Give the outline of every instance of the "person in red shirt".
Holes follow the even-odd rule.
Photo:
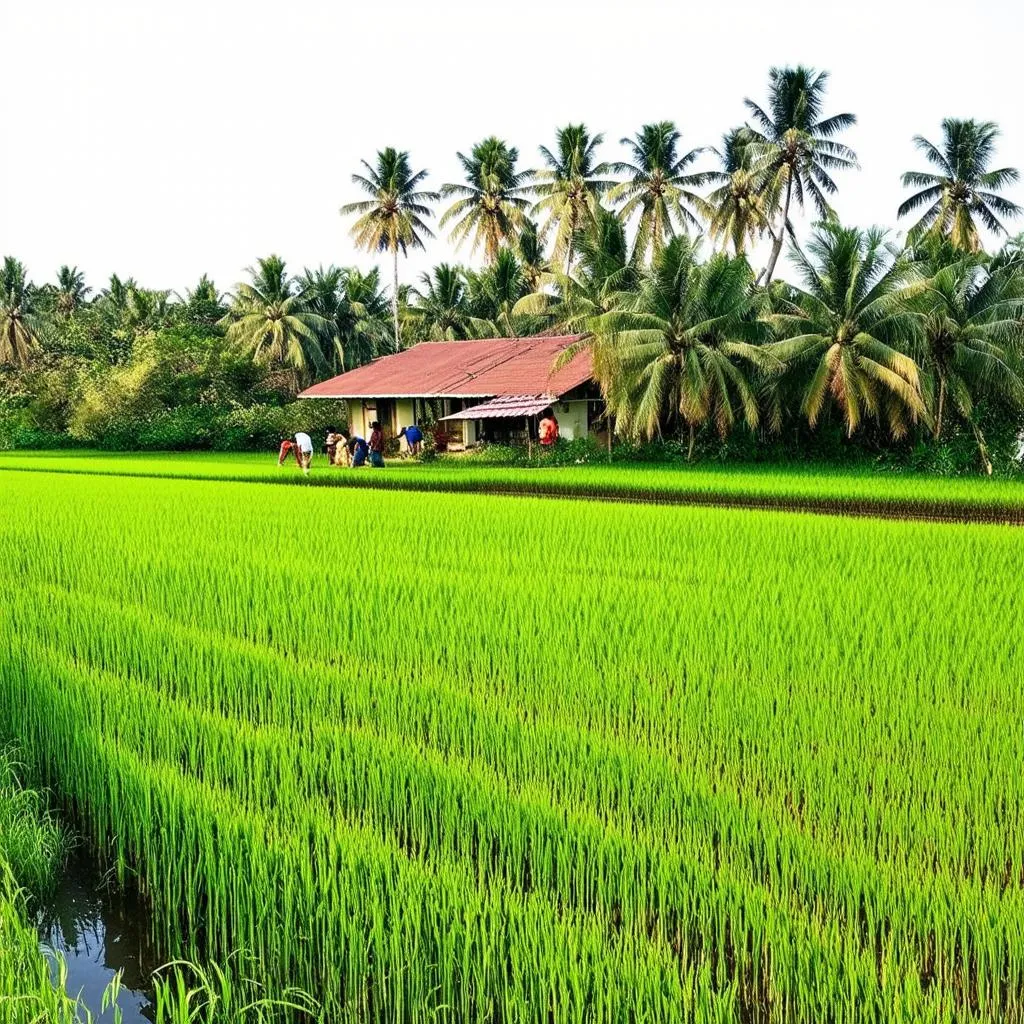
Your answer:
[[[384,446],[385,442],[383,432],[378,421],[371,422],[371,432],[369,440],[369,459],[371,467],[380,468],[384,468]]]
[[[545,410],[539,423],[538,430],[538,435],[539,441],[542,446],[549,447],[553,446],[557,440],[559,435],[559,431],[558,422],[554,414],[553,410],[549,408]]]

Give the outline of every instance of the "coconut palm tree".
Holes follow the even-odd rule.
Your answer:
[[[206,328],[212,328],[223,318],[227,311],[225,296],[220,293],[213,281],[204,273],[193,288],[186,289],[184,297],[178,296],[177,316],[190,325]]]
[[[609,172],[608,164],[596,164],[596,152],[603,141],[603,134],[591,136],[584,124],[571,124],[557,130],[555,151],[541,145],[540,152],[546,167],[533,173],[537,180],[528,190],[538,198],[532,210],[547,216],[545,230],[555,229],[554,254],[555,259],[564,258],[565,272],[569,273],[572,264],[574,241],[577,232],[595,219],[601,198],[615,183],[603,176]]]
[[[28,364],[39,342],[39,336],[35,305],[35,289],[28,280],[24,265],[12,256],[6,256],[0,269],[0,364],[10,364],[23,367]]]
[[[307,293],[298,291],[286,272],[286,264],[278,255],[257,260],[257,267],[246,268],[252,280],[237,286],[232,305],[222,322],[226,328],[228,339],[250,354],[256,362],[287,365],[296,371],[301,378],[307,378],[313,368],[322,372],[328,366],[322,350],[322,340],[330,335],[330,325],[323,316],[312,311]]]
[[[753,166],[763,192],[769,197],[781,197],[781,202],[773,232],[773,244],[769,261],[762,275],[766,284],[771,282],[781,249],[793,197],[802,208],[808,197],[821,217],[826,219],[832,214],[825,195],[836,193],[837,187],[829,172],[856,166],[856,155],[852,150],[834,140],[834,136],[857,122],[853,113],[843,113],[824,118],[823,111],[829,73],[802,66],[772,69],[769,73],[769,95],[767,110],[748,98],[744,101],[755,124],[747,126]]]
[[[977,254],[963,254],[948,239],[932,244],[925,263],[927,277],[906,287],[900,295],[920,324],[915,354],[922,370],[922,389],[933,418],[933,433],[937,441],[942,435],[948,402],[972,429],[986,473],[993,472],[985,440],[974,414],[978,399],[987,395],[1009,402],[1018,409],[1024,408],[1024,381],[1021,376],[1020,356],[1024,337],[1024,283],[1016,267],[1003,265]]]
[[[436,266],[431,273],[422,273],[420,289],[412,288],[411,295],[414,303],[412,310],[423,338],[432,341],[465,339],[468,335],[469,315],[465,274],[460,267],[443,263]]]
[[[387,148],[377,153],[376,167],[361,160],[367,174],[352,174],[352,181],[372,198],[341,207],[342,215],[357,215],[358,219],[350,230],[357,245],[367,251],[391,252],[393,259],[393,278],[392,307],[395,351],[400,348],[398,253],[407,254],[408,248],[423,248],[423,237],[434,237],[423,219],[433,215],[429,204],[441,198],[437,193],[418,189],[427,176],[427,170],[411,171],[408,153]]]
[[[720,183],[718,187],[707,196],[706,203],[710,209],[709,234],[725,248],[731,244],[736,255],[743,253],[748,243],[754,243],[762,234],[772,235],[770,213],[777,207],[778,197],[771,190],[772,181],[763,186],[754,170],[747,129],[737,128],[723,135],[721,152],[722,170],[710,173],[708,179]]]
[[[540,230],[536,222],[524,217],[514,240],[513,248],[518,260],[525,280],[530,291],[536,291],[540,286],[541,277],[552,268],[545,252],[545,233]]]
[[[672,120],[643,125],[635,137],[619,140],[631,150],[632,162],[617,162],[610,165],[611,172],[628,177],[609,191],[609,200],[620,204],[619,215],[625,222],[637,215],[637,228],[634,246],[634,260],[639,263],[645,262],[649,250],[658,251],[671,236],[688,226],[701,229],[701,218],[708,219],[711,212],[706,200],[692,191],[711,180],[707,172],[690,172],[686,171],[707,148],[699,147],[679,155],[680,134]]]
[[[941,148],[921,136],[914,136],[914,143],[937,171],[910,171],[903,175],[903,187],[920,189],[899,207],[898,216],[903,217],[926,206],[925,212],[909,232],[911,241],[930,231],[950,239],[955,247],[966,252],[977,252],[982,248],[977,221],[993,233],[1009,235],[999,217],[1017,217],[1022,209],[996,191],[1018,181],[1019,173],[1016,168],[989,169],[1000,132],[995,123],[947,118],[942,122],[943,140]]]
[[[544,326],[543,318],[528,312],[516,311],[516,305],[529,291],[529,286],[521,264],[509,247],[502,247],[495,262],[481,271],[466,270],[467,296],[470,315],[467,325],[476,337],[521,337],[534,334]]]
[[[499,247],[511,240],[530,202],[522,194],[523,187],[529,176],[528,172],[517,172],[518,150],[496,137],[492,136],[475,145],[468,158],[460,152],[456,154],[465,172],[466,184],[448,183],[441,186],[441,197],[457,197],[456,201],[446,210],[439,222],[441,227],[454,221],[451,237],[458,246],[471,237],[473,253],[483,243],[487,262],[496,260]]]
[[[345,369],[351,369],[369,362],[380,355],[392,350],[392,332],[390,302],[381,284],[379,268],[375,267],[365,273],[354,267],[342,269],[342,288],[345,300],[341,320],[341,334],[343,341]]]
[[[534,291],[520,299],[514,307],[513,313],[544,316],[554,329],[568,333],[588,331],[594,318],[613,309],[638,282],[638,269],[631,259],[624,224],[614,212],[601,208],[595,222],[587,231],[579,234],[577,244],[579,258],[570,276],[558,271],[549,271],[540,278],[541,290]]]
[[[55,310],[60,317],[69,317],[86,302],[91,289],[85,285],[84,274],[76,267],[62,265],[57,272]]]
[[[791,287],[764,318],[782,338],[766,347],[793,372],[807,376],[802,398],[802,411],[813,428],[829,402],[836,404],[850,436],[866,418],[885,419],[893,436],[904,436],[909,425],[927,414],[920,390],[918,367],[913,358],[898,347],[907,344],[916,329],[916,320],[893,299],[913,275],[913,263],[907,254],[896,255],[886,243],[884,232],[875,228],[865,231],[828,222],[817,225],[805,253],[794,244],[791,257],[802,279],[802,286]]]
[[[696,429],[709,421],[723,437],[740,417],[753,429],[760,420],[752,372],[776,373],[782,366],[759,344],[767,332],[752,314],[750,291],[754,277],[745,259],[715,253],[707,262],[700,262],[697,242],[685,236],[675,236],[656,255],[635,292],[619,306],[592,321],[593,333],[565,354],[571,358],[580,348],[591,347],[595,374],[619,430],[636,438],[653,438],[666,426],[685,426],[689,433],[688,458],[692,458]]]
[[[344,272],[340,267],[333,265],[325,267],[321,265],[314,270],[307,268],[296,278],[295,285],[304,297],[310,311],[321,317],[326,323],[326,334],[321,340],[322,347],[330,356],[328,361],[333,369],[339,370],[345,367],[345,355],[343,335],[347,310],[343,284]]]

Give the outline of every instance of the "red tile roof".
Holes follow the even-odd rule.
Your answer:
[[[580,353],[566,366],[553,372],[553,363],[561,351],[581,336],[575,335],[508,339],[492,339],[457,342],[428,342],[378,360],[308,388],[300,394],[299,398],[368,398],[433,397],[488,398],[500,396],[549,394],[557,397],[592,379],[590,352]]]

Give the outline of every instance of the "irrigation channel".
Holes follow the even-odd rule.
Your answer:
[[[58,954],[64,959],[67,970],[66,989],[71,996],[78,996],[98,1024],[115,1020],[112,1010],[102,1011],[103,994],[119,970],[123,973],[118,1003],[123,1024],[148,1024],[155,1019],[151,975],[163,962],[153,944],[149,909],[139,894],[120,889],[88,851],[79,849],[70,859],[60,883],[38,909],[35,923],[43,950]]]

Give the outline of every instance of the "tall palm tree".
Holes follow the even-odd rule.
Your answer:
[[[495,262],[481,271],[466,270],[468,304],[470,313],[469,326],[477,337],[522,337],[535,333],[544,325],[542,317],[516,310],[516,304],[530,290],[521,263],[508,247],[502,247]]]
[[[926,263],[927,277],[904,288],[901,296],[919,322],[916,354],[922,370],[922,388],[932,414],[934,438],[941,438],[947,401],[972,429],[985,470],[991,475],[992,469],[985,440],[974,414],[977,399],[988,394],[1009,402],[1018,409],[1024,408],[1024,389],[1020,361],[1024,329],[1024,282],[1016,267],[1001,265],[977,254],[963,254],[948,241],[933,244]]]
[[[692,458],[696,429],[708,421],[724,436],[740,416],[752,429],[759,423],[759,411],[751,371],[773,373],[781,367],[759,343],[766,332],[753,316],[750,295],[753,276],[745,259],[716,254],[703,264],[699,258],[699,242],[676,235],[654,257],[636,292],[615,309],[595,319],[592,335],[566,353],[569,357],[582,347],[592,348],[595,374],[620,431],[638,438],[654,438],[664,426],[681,425],[689,430],[688,458]]]
[[[637,265],[631,260],[624,224],[614,212],[601,208],[598,213],[596,222],[578,237],[579,258],[570,276],[555,270],[541,276],[542,290],[535,290],[517,301],[513,313],[545,316],[555,329],[569,333],[587,332],[595,318],[615,308],[636,285],[638,278]]]
[[[530,291],[535,291],[539,288],[541,279],[551,268],[550,263],[546,256],[545,232],[541,231],[535,221],[524,217],[514,240],[513,248]]]
[[[448,183],[441,186],[440,195],[444,197],[458,197],[442,216],[439,223],[441,227],[454,221],[451,237],[458,245],[472,236],[472,252],[483,242],[487,262],[494,262],[501,245],[510,241],[530,202],[520,194],[530,173],[517,171],[518,150],[493,135],[474,146],[468,158],[460,152],[456,154],[465,172],[466,184]]]
[[[956,248],[968,252],[978,252],[982,246],[975,217],[993,233],[1008,235],[999,217],[1017,217],[1022,209],[996,191],[1019,180],[1019,170],[1011,167],[989,170],[1000,131],[995,123],[947,118],[942,122],[943,140],[941,149],[921,136],[914,136],[914,143],[937,171],[911,171],[903,174],[903,186],[920,189],[899,207],[898,216],[903,217],[923,207],[928,207],[909,233],[912,240],[929,231],[948,237]]]
[[[745,102],[755,126],[748,126],[751,155],[762,189],[770,196],[781,197],[771,254],[763,275],[766,284],[771,282],[780,253],[794,195],[801,208],[808,196],[821,217],[826,219],[832,214],[825,195],[836,193],[837,187],[829,172],[856,166],[856,155],[852,150],[834,140],[834,136],[857,122],[851,112],[823,117],[824,100],[829,75],[804,66],[782,68],[773,67],[769,73],[769,97],[767,110],[748,98]]]
[[[748,243],[752,243],[763,234],[773,235],[769,215],[777,207],[778,196],[771,191],[772,181],[763,186],[753,168],[747,130],[738,127],[723,135],[721,152],[722,170],[709,174],[709,179],[719,183],[719,187],[708,195],[706,202],[710,209],[709,232],[712,238],[722,243],[723,249],[731,243],[735,255],[743,254]]]
[[[304,379],[312,369],[325,370],[326,364],[321,345],[324,337],[329,335],[330,326],[323,317],[312,311],[305,293],[296,291],[294,284],[287,274],[285,262],[277,255],[257,260],[257,267],[246,268],[252,282],[238,284],[233,303],[223,321],[229,340],[251,354],[254,360],[261,363],[277,363],[290,366]]]
[[[0,269],[0,364],[12,364],[16,366],[26,366],[38,344],[39,337],[35,306],[35,289],[28,280],[24,265],[14,257],[6,256]]]
[[[421,289],[412,289],[412,297],[415,301],[413,311],[423,338],[432,341],[465,339],[468,333],[469,315],[465,275],[461,268],[443,263],[436,266],[431,273],[422,273],[421,278]]]
[[[71,316],[80,306],[86,302],[91,289],[85,285],[84,274],[76,267],[62,265],[57,272],[56,295],[55,309],[59,316],[66,317]]]
[[[345,302],[341,321],[345,369],[352,369],[368,362],[391,349],[391,316],[389,300],[381,284],[379,268],[375,267],[365,273],[354,267],[342,270],[342,285]]]
[[[906,254],[895,255],[885,242],[885,233],[878,229],[862,230],[828,222],[817,226],[807,247],[809,256],[794,244],[791,256],[803,280],[764,317],[782,339],[767,346],[768,350],[795,372],[808,375],[802,399],[802,411],[813,428],[830,400],[836,404],[850,436],[866,417],[886,420],[894,437],[905,435],[908,424],[925,415],[916,362],[898,347],[912,338],[917,325],[893,298],[912,275],[912,262]]]
[[[346,306],[343,283],[344,271],[340,267],[332,265],[326,268],[321,265],[315,270],[306,269],[296,278],[295,285],[304,297],[310,311],[323,319],[326,325],[326,335],[322,340],[323,346],[330,354],[331,369],[344,369],[345,359],[343,335]]]
[[[352,181],[372,198],[341,207],[342,215],[359,215],[351,230],[357,245],[368,251],[391,251],[393,258],[393,278],[392,307],[395,351],[400,347],[398,261],[399,250],[406,255],[409,248],[423,248],[423,237],[434,237],[423,219],[433,215],[428,203],[439,201],[439,194],[418,189],[427,176],[427,170],[411,171],[408,152],[401,152],[389,147],[377,153],[376,167],[361,160],[367,174],[352,174]]]
[[[706,172],[695,173],[686,171],[707,148],[699,147],[679,155],[680,134],[672,120],[643,125],[635,137],[619,140],[631,150],[632,162],[617,162],[610,165],[610,171],[628,177],[609,191],[609,200],[622,203],[618,213],[625,222],[637,214],[637,230],[634,246],[634,258],[639,264],[645,261],[649,250],[659,251],[669,237],[689,226],[700,229],[700,218],[709,218],[710,210],[706,201],[692,190],[707,183],[711,176]]]
[[[555,152],[542,145],[539,150],[547,167],[533,173],[538,182],[528,188],[537,198],[533,211],[547,215],[545,230],[555,228],[554,257],[563,258],[567,275],[571,267],[576,233],[595,219],[600,199],[615,183],[603,176],[609,172],[608,164],[596,164],[596,152],[603,141],[603,134],[591,136],[584,124],[571,124],[557,130]]]

